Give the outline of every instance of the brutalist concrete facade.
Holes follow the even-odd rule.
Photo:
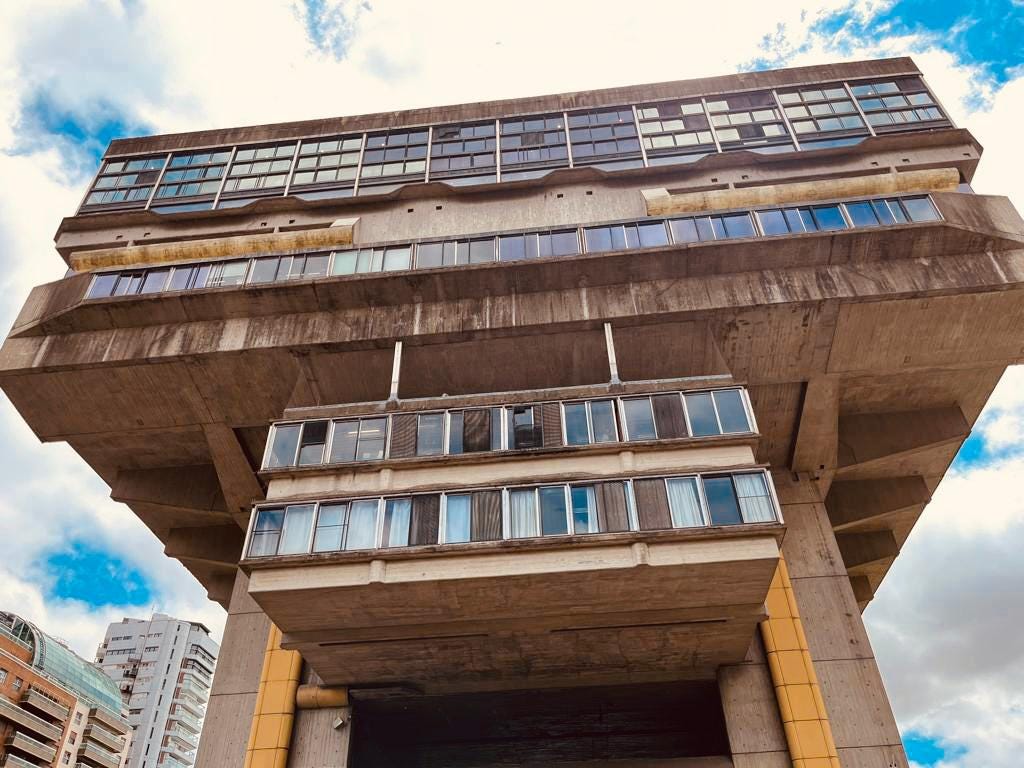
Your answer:
[[[67,440],[230,614],[197,760],[200,767],[374,765],[901,766],[907,763],[861,616],[1006,366],[1021,360],[1024,222],[1005,198],[975,194],[969,185],[982,150],[968,131],[954,126],[909,59],[888,59],[339,119],[115,140],[77,215],[63,219],[55,241],[72,272],[33,291],[0,353],[0,384],[41,440]]]

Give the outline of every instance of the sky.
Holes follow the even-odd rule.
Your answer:
[[[111,137],[294,120],[706,76],[754,69],[911,54],[959,126],[968,127],[986,148],[974,185],[979,193],[1008,195],[1024,209],[1020,180],[1024,165],[1014,139],[1024,115],[1024,0],[799,0],[641,3],[520,1],[514,5],[480,2],[189,0],[5,0],[0,28],[0,325],[7,329],[33,285],[60,278],[65,268],[51,242],[60,218],[74,212]],[[1018,554],[1024,546],[1024,368],[1009,371],[864,616],[909,754],[917,766],[1006,768],[1019,766],[1024,743],[1024,559]],[[208,624],[219,638],[225,616],[181,565],[163,556],[160,543],[125,507],[109,500],[109,490],[65,444],[40,445],[5,398],[0,403],[0,541],[14,541],[0,560],[0,607],[22,613],[91,658],[108,622],[157,610]]]

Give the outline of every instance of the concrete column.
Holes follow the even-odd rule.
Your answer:
[[[349,745],[352,731],[351,721],[352,713],[350,707],[319,709],[300,709],[296,711],[294,727],[288,764],[289,768],[345,768],[348,764]]]
[[[908,764],[839,547],[816,483],[808,479],[794,479],[791,474],[779,472],[774,478],[787,530],[783,548],[792,587],[830,723],[841,765],[845,768],[905,768]]]
[[[236,576],[224,635],[196,760],[195,768],[243,768],[264,660],[264,654],[271,622],[247,594],[248,578],[239,570]]]

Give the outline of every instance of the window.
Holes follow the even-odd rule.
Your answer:
[[[70,732],[69,735],[69,743],[72,744],[72,745],[76,743],[77,734],[74,732]]]
[[[67,765],[70,763],[71,754],[69,751],[65,751],[62,757],[62,764]]]
[[[537,411],[535,406],[514,406],[507,409],[508,415],[508,437],[510,449],[517,449],[538,448],[543,446],[543,438],[542,427],[537,418]]]
[[[140,294],[149,294],[163,291],[167,283],[171,269],[154,269],[146,272],[141,285]]]
[[[20,691],[23,685],[23,679],[19,677],[15,676],[12,686],[14,691]]]
[[[757,236],[749,213],[739,213],[708,216],[690,217],[683,219],[673,219],[668,222],[675,243],[697,242]]]
[[[241,285],[244,281],[249,265],[248,260],[235,260],[237,261],[218,262],[211,265],[209,274],[206,283],[206,287],[221,287]]]
[[[301,142],[295,170],[292,180],[292,188],[313,186],[322,187],[350,187],[354,184],[364,137],[360,135]]]
[[[284,515],[284,509],[259,509],[253,531],[249,553],[250,557],[270,556],[276,554]]]
[[[387,429],[387,418],[365,418],[361,419],[340,420],[334,422],[330,460],[331,464],[352,461],[377,460],[383,458]]]
[[[331,268],[331,275],[348,275],[375,272],[403,270],[411,268],[411,245],[369,248],[346,251],[337,251],[332,254],[333,260]]]
[[[502,174],[503,180],[512,180],[529,176],[521,173],[510,172],[506,169],[568,166],[568,152],[564,119],[561,114],[502,120],[500,126],[500,143]]]
[[[144,207],[165,164],[166,156],[110,160],[103,164],[90,192],[86,198],[83,208],[99,205],[109,205],[120,204],[116,207],[126,207],[139,208]]]
[[[223,188],[222,198],[226,198],[264,193],[272,193],[281,194],[286,186],[297,145],[293,142],[269,146],[240,148],[236,153]]]
[[[570,445],[584,445],[605,442],[614,442],[618,440],[614,401],[610,400],[597,400],[575,403],[568,403],[563,406],[565,430],[565,444]]]
[[[888,200],[890,209],[895,204],[902,204],[910,220],[916,222],[922,222],[939,220],[940,216],[929,198],[923,196],[921,197],[902,198],[898,200]]]
[[[723,150],[764,147],[775,150],[792,148],[786,127],[770,91],[760,91],[716,97],[707,100],[707,110],[710,115],[713,128]]]
[[[742,396],[739,390],[720,390],[720,391],[696,393],[686,393],[685,398],[691,431],[694,436],[711,436],[725,433],[750,432],[750,426]]]
[[[323,462],[325,448],[327,436],[328,422],[324,421],[304,422],[299,444],[298,461],[298,466],[305,466],[319,464]]]
[[[445,521],[443,533],[445,543],[454,543],[467,542],[471,540],[471,496],[467,494],[445,494]]]
[[[656,247],[669,244],[668,234],[662,221],[584,228],[584,236],[587,252],[601,252],[615,250]]]
[[[192,199],[197,198],[213,200],[220,188],[225,169],[231,155],[230,149],[212,151],[177,153],[173,155],[154,198],[154,206],[185,198]]]
[[[382,547],[397,547],[409,545],[409,539],[412,505],[412,500],[408,498],[387,499],[385,503],[384,527]]]
[[[309,551],[309,542],[313,521],[315,506],[310,504],[288,506],[285,510],[283,527],[279,542],[277,554],[295,554]]]
[[[568,510],[566,502],[566,487],[560,484],[559,486],[541,487],[538,492],[540,502],[541,522],[541,535],[560,535],[569,533],[569,525]]]
[[[669,478],[666,483],[670,513],[673,527],[679,528],[703,526],[705,522],[701,506],[697,477],[687,477],[685,478]]]
[[[485,174],[487,181],[495,182],[496,146],[495,121],[485,123],[439,126],[433,129],[430,157],[430,174],[432,178],[468,176]]]
[[[271,448],[266,461],[266,468],[290,467],[294,465],[302,424],[287,424],[285,425],[275,425],[272,431]]]
[[[81,712],[76,712],[75,714],[74,723],[76,724],[80,724],[82,720],[82,717],[83,713]],[[130,639],[126,637],[122,639]]]
[[[349,510],[349,523],[344,548],[348,550],[369,549],[375,546],[378,511],[378,500],[352,501]]]
[[[509,538],[523,538],[534,537],[538,535],[538,529],[536,515],[536,494],[535,489],[514,489],[509,492]]]
[[[6,669],[0,668],[0,686],[6,683],[8,672]]]
[[[570,114],[568,118],[572,157],[575,165],[597,164],[610,159],[633,158],[635,162],[626,164],[618,163],[614,167],[638,167],[642,165],[640,145],[632,109],[624,107]]]
[[[712,525],[728,525],[741,523],[742,519],[732,477],[728,476],[704,477],[704,489],[707,500]]]
[[[439,455],[444,453],[444,438],[445,412],[440,413],[420,414],[417,418],[416,447],[416,455],[423,456]]]
[[[640,398],[631,398],[622,400],[623,417],[626,440],[652,440],[657,438],[650,398],[645,396]]]
[[[594,486],[573,486],[570,491],[572,510],[573,530],[574,534],[597,533],[600,529],[596,492]]]
[[[783,104],[786,115],[790,120],[793,130],[804,144],[804,136],[810,134],[841,132],[851,132],[867,135],[868,131],[852,99],[843,86],[839,84],[783,92],[779,92],[779,100]]]
[[[427,153],[428,133],[427,128],[414,128],[367,135],[360,176],[361,184],[371,184],[396,178],[425,174]]]
[[[869,123],[879,132],[921,127],[934,127],[935,121],[946,121],[945,116],[927,90],[920,77],[906,77],[891,80],[851,84],[851,90],[865,114]]]
[[[655,165],[667,162],[679,162],[681,157],[688,162],[695,161],[706,154],[717,151],[708,118],[701,102],[697,100],[684,102],[664,102],[638,107],[637,111],[642,139],[650,164]]]

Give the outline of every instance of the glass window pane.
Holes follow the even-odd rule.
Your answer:
[[[674,478],[667,481],[668,498],[673,526],[678,528],[704,526],[704,521],[696,478]]]
[[[664,223],[660,221],[658,222],[643,223],[638,226],[640,247],[654,247],[668,244],[668,238]]]
[[[562,485],[554,487],[544,487],[539,489],[542,535],[556,535],[568,533],[568,528],[565,489]]]
[[[509,448],[514,449],[521,449],[542,447],[543,443],[541,425],[537,422],[534,406],[516,406],[507,409],[509,424],[508,428]]]
[[[347,508],[347,504],[330,504],[328,505],[321,505],[317,519],[316,529],[314,534],[313,551],[318,552],[336,551],[341,549],[344,531],[344,527]]]
[[[750,431],[750,427],[740,391],[736,390],[724,390],[714,392],[714,398],[723,432],[728,433]]]
[[[301,438],[298,461],[299,466],[313,465],[322,463],[323,459],[324,448],[326,441],[328,421],[317,421],[304,424]]]
[[[519,538],[538,536],[535,503],[535,493],[533,489],[517,489],[509,492],[509,532],[511,538]]]
[[[903,207],[898,199],[888,199],[886,202],[893,216],[897,223],[906,223],[908,219]]]
[[[378,504],[376,500],[355,501],[351,505],[348,529],[345,544],[345,550],[372,549],[375,545]]]
[[[879,224],[878,220],[873,207],[870,202],[866,201],[846,203],[847,212],[854,227],[873,227]]]
[[[410,269],[411,259],[411,248],[407,246],[405,247],[397,247],[387,248],[384,253],[383,266],[383,271],[393,271]]]
[[[377,460],[383,458],[387,424],[386,418],[378,418],[376,419],[362,419],[361,423],[356,460]]]
[[[359,428],[359,420],[335,421],[334,423],[330,459],[330,463],[349,462],[354,461]]]
[[[494,240],[490,238],[483,239],[471,240],[469,243],[469,263],[474,264],[491,262],[495,260],[494,245]]]
[[[276,278],[278,266],[280,261],[277,257],[264,258],[256,259],[248,282],[251,284],[257,284],[273,282]]]
[[[444,423],[445,413],[437,413],[433,414],[419,414],[417,425],[417,436],[416,453],[421,456],[438,455],[443,453]]]
[[[471,537],[471,497],[467,495],[447,495],[445,500],[446,510],[444,541],[448,543],[469,542]]]
[[[749,237],[753,237],[755,233],[752,221],[749,214],[744,213],[740,214],[734,214],[722,216],[727,236],[732,238]]]
[[[902,202],[907,213],[911,220],[915,222],[934,221],[939,219],[938,213],[931,202],[927,197],[916,197],[914,198],[903,198]]]
[[[789,229],[784,215],[781,210],[764,210],[756,212],[765,235],[784,235],[789,233]]]
[[[713,405],[711,393],[685,394],[688,415],[690,420],[691,432],[692,436],[703,436],[718,435],[720,432]]]
[[[805,231],[805,219],[798,209],[785,209],[783,212],[790,231],[796,233],[801,233]],[[810,231],[814,231],[813,221],[808,215],[807,219],[810,220]]]
[[[699,239],[696,225],[693,219],[674,219],[669,222],[673,238],[676,243],[697,242]]]
[[[577,230],[565,230],[550,233],[550,254],[546,255],[558,256],[575,255],[579,253],[579,244]]]
[[[587,415],[587,408],[586,403],[571,403],[564,406],[564,413],[566,440],[567,445],[585,445],[590,443]]]
[[[463,412],[454,412],[450,413],[448,451],[449,454],[459,454],[463,453],[463,439],[464,423]]]
[[[708,505],[712,525],[723,525],[740,524],[742,520],[731,476],[719,477],[707,477],[703,479],[705,495]]]
[[[150,270],[146,272],[142,285],[140,293],[145,294],[158,292],[163,290],[167,280],[170,270],[168,269],[162,269],[160,270]]]
[[[623,405],[627,436],[627,440],[645,440],[656,439],[656,434],[650,399],[646,397],[624,400]]]
[[[385,512],[383,547],[390,547],[409,546],[409,532],[411,516],[411,499],[407,498],[391,499],[386,501]]]
[[[358,251],[351,251],[335,252],[333,255],[333,262],[331,270],[331,275],[350,275],[356,273],[356,267]]]
[[[709,217],[700,217],[695,220],[699,241],[711,241],[715,239],[715,235],[711,220]]]
[[[263,509],[258,511],[249,550],[249,557],[270,556],[277,554],[278,542],[283,521],[284,511],[280,509]]]
[[[95,276],[87,298],[100,298],[110,296],[118,279],[118,274],[101,274]]]
[[[490,446],[491,450],[495,451],[503,449],[502,425],[503,421],[503,409],[500,407],[490,408]]]
[[[291,506],[286,508],[283,528],[279,545],[278,554],[295,554],[308,552],[310,536],[313,522],[314,504]]]
[[[819,229],[823,231],[830,231],[846,229],[847,226],[840,209],[838,205],[830,205],[828,206],[814,206],[812,209],[815,221]]]
[[[891,210],[884,200],[876,200],[871,202],[875,214],[881,225],[891,225],[896,223],[896,220]]]
[[[600,252],[609,251],[613,249],[611,228],[606,227],[595,227],[584,229],[584,236],[587,252]]]
[[[267,458],[266,468],[272,468],[294,466],[295,458],[301,424],[275,426],[273,433],[273,440],[270,453]]]
[[[772,502],[762,473],[733,475],[743,521],[747,523],[772,522],[776,519]]]
[[[306,257],[302,272],[302,276],[306,278],[322,277],[326,275],[327,271],[329,258],[327,254],[314,254]]]
[[[571,495],[573,522],[573,532],[579,534],[599,532],[599,523],[597,509],[596,493],[593,486],[579,486],[571,488]]]
[[[443,262],[443,242],[418,244],[416,252],[416,262],[417,268],[433,268],[442,266]]]
[[[594,443],[607,442],[614,442],[618,440],[615,415],[614,401],[608,400],[590,402],[591,423]]]
[[[525,240],[527,236],[521,235],[511,235],[498,237],[499,260],[504,261],[514,261],[526,259]]]

